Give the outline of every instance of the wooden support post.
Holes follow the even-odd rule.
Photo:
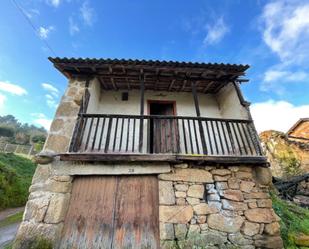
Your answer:
[[[87,110],[90,98],[90,93],[88,89],[90,81],[88,78],[85,83],[85,90],[82,98],[81,105],[79,110],[78,117],[77,117],[73,133],[70,143],[69,150],[69,152],[77,152],[80,148],[81,143],[83,138],[83,133],[85,124],[85,120],[87,120],[88,119],[83,119],[82,116],[83,114],[87,113]]]
[[[248,126],[249,128],[249,135],[252,137],[255,149],[257,153],[258,154],[262,156],[264,155],[263,151],[261,147],[261,142],[257,131],[252,118],[249,106],[250,106],[250,103],[245,100],[240,89],[239,85],[240,84],[235,81],[233,81],[233,85],[237,94],[238,97],[241,105],[247,110],[248,117],[251,122]]]
[[[191,82],[191,86],[193,95],[194,101],[197,117],[200,117],[200,112],[198,98],[196,89],[195,82]],[[199,130],[200,131],[202,147],[203,147],[203,154],[207,155],[207,150],[205,138],[204,132],[202,124],[202,122],[199,118],[198,120]]]
[[[141,75],[140,82],[141,86],[140,87],[140,96],[141,94],[140,103],[140,115],[143,116],[144,114],[144,92],[145,88],[144,81],[144,77],[145,76]],[[144,120],[142,117],[140,120],[139,137],[139,152],[142,153],[143,145],[143,134]]]

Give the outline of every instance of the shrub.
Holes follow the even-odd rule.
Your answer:
[[[271,193],[273,203],[273,207],[275,212],[281,219],[280,223],[281,229],[281,236],[283,240],[284,244],[284,248],[289,249],[295,249],[300,248],[295,243],[295,237],[299,234],[304,234],[309,235],[309,210],[295,205],[295,204],[285,201],[281,199],[275,194]]]
[[[22,206],[26,203],[28,195],[28,190],[30,186],[31,182],[36,166],[31,160],[9,153],[0,153],[0,210],[5,208]]]
[[[15,133],[13,128],[12,127],[4,126],[0,126],[0,136],[9,137],[14,137],[14,135]]]

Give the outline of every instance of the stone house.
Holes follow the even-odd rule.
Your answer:
[[[309,118],[301,118],[291,127],[287,133],[287,135],[290,139],[294,139],[294,140],[306,143],[309,143]]]
[[[68,87],[57,109],[43,152],[37,156],[38,166],[30,189],[30,193],[23,219],[14,244],[14,248],[32,248],[44,243],[53,248],[135,248],[193,248],[195,244],[202,248],[282,248],[278,219],[273,210],[269,192],[271,177],[266,158],[262,153],[258,137],[249,110],[249,103],[244,100],[239,85],[247,80],[243,79],[248,65],[215,64],[134,60],[88,59],[48,58],[68,80]]]

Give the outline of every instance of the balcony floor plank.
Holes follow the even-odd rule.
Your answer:
[[[218,164],[233,165],[244,164],[265,166],[269,166],[266,157],[262,156],[216,156],[194,155],[156,154],[122,154],[90,153],[65,153],[60,155],[60,161],[69,161],[106,162],[164,162],[171,162],[175,163],[188,162],[198,162],[198,164]]]

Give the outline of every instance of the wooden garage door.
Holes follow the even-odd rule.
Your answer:
[[[65,220],[64,228],[60,244],[60,248],[115,249],[142,249],[159,248],[159,232],[158,209],[158,187],[157,178],[153,176],[83,176],[81,177],[76,177],[73,183],[72,194],[68,211]]]

